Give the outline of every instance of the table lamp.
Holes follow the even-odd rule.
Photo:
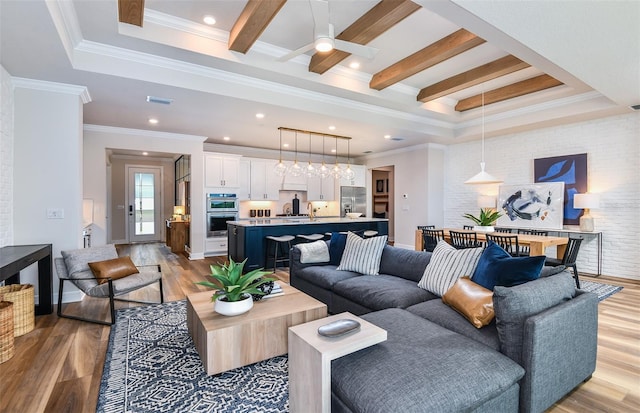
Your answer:
[[[182,220],[182,217],[185,213],[185,207],[181,205],[178,205],[173,207],[173,216],[174,220],[178,220],[176,221]]]
[[[590,232],[594,231],[594,220],[589,213],[589,209],[599,208],[600,202],[599,195],[595,194],[586,193],[584,194],[574,194],[573,200],[574,208],[579,209],[585,209],[584,214],[580,218],[580,230],[584,232]]]

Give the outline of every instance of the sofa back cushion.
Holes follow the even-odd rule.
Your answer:
[[[390,246],[386,245],[383,250],[380,265],[380,274],[386,274],[395,276],[412,281],[418,282],[421,278],[431,258],[432,253],[424,251],[417,251]]]
[[[574,280],[568,272],[542,278],[512,287],[495,286],[493,296],[495,317],[500,343],[500,351],[507,356],[522,365],[523,334],[525,321],[530,317],[571,299],[575,296],[576,292]]]

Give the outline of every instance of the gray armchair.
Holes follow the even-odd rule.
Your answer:
[[[62,258],[55,258],[55,264],[58,277],[60,281],[59,287],[57,315],[60,317],[73,319],[107,325],[112,325],[115,321],[115,309],[114,300],[147,304],[153,304],[148,302],[125,299],[118,297],[154,283],[158,281],[160,292],[160,303],[164,302],[162,286],[162,274],[160,265],[135,266],[139,272],[119,279],[113,279],[109,277],[103,277],[107,282],[100,283],[94,275],[88,265],[91,262],[103,261],[118,258],[117,252],[113,244],[76,250],[62,251]],[[68,281],[72,283],[85,294],[89,296],[109,299],[111,321],[105,321],[73,315],[63,313],[62,302],[64,283]]]

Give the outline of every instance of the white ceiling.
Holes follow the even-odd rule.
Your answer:
[[[273,149],[278,148],[278,126],[297,128],[352,137],[351,152],[354,157],[366,151],[379,152],[430,142],[448,144],[480,138],[481,109],[457,112],[453,108],[457,100],[547,72],[565,85],[486,106],[485,113],[487,136],[491,136],[628,112],[630,105],[640,104],[640,1],[528,1],[415,0],[422,8],[368,44],[380,50],[372,61],[362,61],[358,71],[347,66],[357,58],[352,56],[322,75],[307,71],[310,55],[302,55],[288,62],[277,62],[276,58],[313,40],[313,23],[308,0],[289,0],[246,54],[227,50],[228,32],[244,7],[245,1],[145,0],[144,28],[118,23],[117,0],[0,0],[0,62],[12,76],[87,86],[92,101],[84,106],[84,123],[205,136],[208,142]],[[371,75],[460,28],[465,28],[488,42],[381,91],[368,88]],[[533,66],[423,105],[415,99],[419,89],[511,53]],[[377,0],[330,1],[330,18],[337,34],[376,4]],[[170,106],[146,103],[147,95],[174,99]],[[218,22],[213,28],[200,23],[204,14],[214,15]],[[152,127],[148,122],[149,117],[158,117],[159,123]],[[284,141],[293,141],[293,134],[284,133]],[[257,111],[266,114],[263,120],[255,119]],[[384,140],[386,134],[403,140]],[[321,145],[314,144],[313,152],[321,152]]]

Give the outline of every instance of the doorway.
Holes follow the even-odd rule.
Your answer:
[[[388,238],[391,243],[394,239],[394,166],[386,166],[384,167],[377,167],[372,169],[372,214],[374,218],[388,218]]]
[[[126,166],[127,173],[127,213],[128,217],[127,228],[127,240],[131,243],[137,242],[160,241],[162,237],[161,210],[162,201],[161,196],[162,168],[158,167],[147,167],[128,165]]]

